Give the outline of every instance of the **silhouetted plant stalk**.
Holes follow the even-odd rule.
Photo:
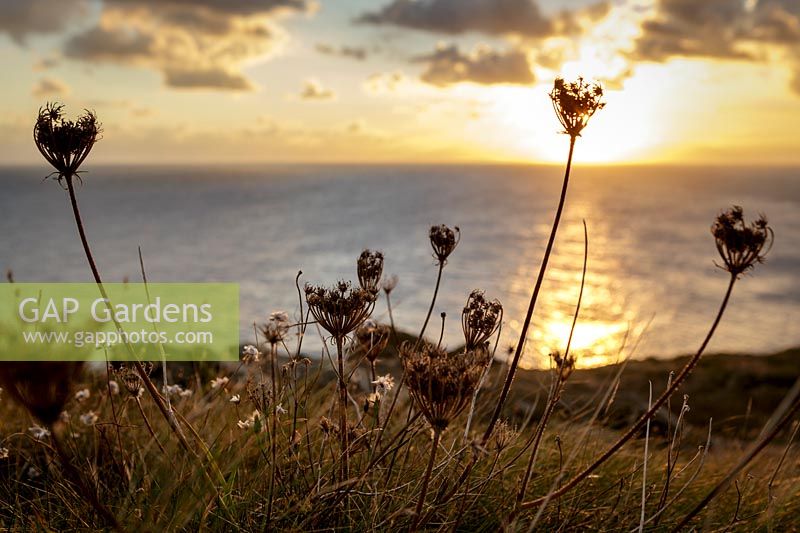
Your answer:
[[[305,288],[306,302],[310,311],[321,327],[331,334],[337,349],[337,366],[339,397],[339,420],[341,453],[340,482],[349,478],[349,453],[347,411],[348,392],[344,365],[344,343],[347,337],[368,318],[372,311],[375,301],[375,295],[362,288],[353,288],[349,282],[341,281],[329,288],[307,284]]]
[[[268,407],[269,409],[271,426],[270,431],[271,458],[267,518],[267,524],[271,524],[274,498],[275,479],[278,474],[277,469],[277,419],[279,403],[276,366],[278,344],[283,342],[289,328],[289,318],[287,314],[282,312],[275,312],[270,315],[268,322],[262,326],[261,333],[269,344],[270,348],[270,369],[271,391],[271,401]]]
[[[752,269],[755,265],[764,261],[765,254],[770,250],[774,239],[774,232],[769,226],[766,218],[762,215],[754,222],[748,225],[744,220],[742,207],[735,206],[718,216],[710,228],[723,263],[716,265],[730,274],[730,278],[726,291],[715,318],[700,347],[672,381],[670,385],[643,415],[605,452],[582,471],[567,482],[560,488],[544,496],[523,504],[521,508],[526,509],[538,505],[544,506],[551,498],[562,496],[574,488],[613,455],[629,440],[639,432],[687,378],[699,361],[715,332],[727,307],[735,284],[742,274]]]
[[[432,435],[432,445],[430,458],[421,483],[420,492],[410,530],[414,531],[419,526],[425,499],[441,435],[448,426],[468,405],[471,397],[480,380],[489,354],[486,346],[478,346],[469,350],[465,349],[453,354],[448,354],[446,350],[427,342],[419,343],[406,342],[400,346],[400,355],[407,381],[409,393],[418,409],[431,427]]]
[[[437,226],[431,226],[429,233],[429,237],[437,263],[438,269],[436,282],[433,295],[429,309],[418,337],[418,342],[422,341],[435,304],[440,286],[443,270],[448,258],[460,241],[460,230],[457,225],[452,229],[447,226],[442,224]]]
[[[577,139],[596,111],[603,108],[606,104],[602,101],[603,90],[600,85],[587,83],[581,78],[574,82],[565,82],[562,78],[557,78],[550,96],[556,114],[570,140],[566,168],[559,201],[551,231],[516,348],[498,402],[482,439],[484,443],[488,440],[499,418],[508,395],[527,339],[528,331],[552,250],[566,199],[575,144]]]
[[[100,292],[110,310],[110,303],[90,247],[77,201],[74,185],[74,178],[80,180],[79,168],[91,151],[99,136],[101,129],[94,113],[88,111],[75,122],[64,119],[62,104],[47,104],[44,108],[40,108],[33,132],[34,141],[39,151],[56,170],[51,174],[63,187],[65,182],[82,246],[94,278]],[[131,356],[134,366],[144,385],[181,445],[190,455],[197,456],[188,443],[183,433],[173,410],[165,403],[141,362],[137,360],[131,346],[125,342],[126,348]],[[218,478],[222,481],[218,468],[210,454],[205,454]],[[207,448],[192,427],[184,421],[206,451]],[[112,312],[112,319],[117,329],[123,328]]]

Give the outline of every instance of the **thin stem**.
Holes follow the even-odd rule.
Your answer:
[[[422,340],[430,318],[435,305],[442,277],[442,274],[445,263],[443,261],[439,263],[436,283],[431,303],[421,330],[418,337],[417,344],[423,341]]]
[[[800,400],[795,398],[794,403],[780,421],[765,435],[753,447],[726,476],[708,494],[690,513],[685,516],[681,522],[671,530],[675,532],[683,530],[696,515],[721,492],[726,489],[739,473],[791,422],[798,411],[800,411]]]
[[[87,239],[71,176],[66,177],[67,186],[74,217],[87,260],[98,288],[107,305],[110,306],[106,292]],[[177,435],[182,446],[189,453],[194,454],[180,429],[174,416],[166,406],[144,367],[138,360],[134,360],[134,365],[146,388],[173,431]],[[115,326],[121,330],[121,326],[114,317]],[[131,347],[127,345],[129,352],[133,355]]]
[[[543,281],[556,236],[566,198],[576,137],[571,136],[567,163],[559,202],[550,235],[532,294],[526,316],[509,370],[493,415],[482,439],[484,444],[488,441],[500,416],[501,412],[510,390],[524,346],[535,307]]]
[[[427,493],[429,483],[434,464],[438,446],[441,434],[441,430],[433,429],[433,438],[431,452],[429,460],[423,479],[413,521],[409,531],[416,531],[420,520],[425,498]]]
[[[349,461],[347,415],[347,386],[345,379],[343,357],[343,339],[340,337],[336,337],[339,391],[339,410],[340,432],[341,451],[342,455],[340,473],[340,482],[346,481],[349,477]]]
[[[272,511],[273,507],[275,479],[277,474],[277,451],[276,447],[277,443],[277,408],[276,365],[277,346],[271,342],[270,349],[270,364],[272,396],[272,401],[269,407],[270,411],[271,431],[271,456],[270,475],[269,492],[267,516],[267,524],[271,524],[272,520]]]
[[[700,359],[717,328],[728,304],[735,283],[737,279],[735,275],[732,275],[724,297],[714,321],[709,331],[699,349],[686,364],[670,385],[647,411],[638,419],[636,423],[605,452],[584,470],[576,475],[559,489],[544,496],[523,504],[521,508],[526,509],[540,504],[545,505],[551,498],[562,496],[574,488],[621,448],[624,444],[640,431],[647,422],[679,387],[689,375]]]

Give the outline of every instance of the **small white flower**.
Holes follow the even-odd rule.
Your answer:
[[[260,417],[260,413],[258,410],[254,410],[248,418],[244,420],[239,420],[236,425],[241,429],[248,429],[254,426],[256,420]]]
[[[140,387],[137,392],[135,396],[137,398],[141,398],[145,390],[144,387]]]
[[[98,420],[98,416],[95,412],[91,410],[79,416],[81,423],[87,426],[93,426]]]
[[[284,311],[275,311],[270,314],[269,320],[278,323],[283,323],[288,324],[290,320],[288,314]]]
[[[254,362],[258,362],[261,355],[259,351],[255,346],[251,345],[247,345],[243,347],[242,356],[243,354],[243,360],[245,363]]]
[[[189,389],[186,389],[179,392],[179,396],[184,398],[189,397],[191,397],[193,394],[193,390]]]
[[[9,456],[9,452],[8,448],[2,447],[0,447],[0,460],[5,459],[7,459]]]
[[[376,386],[376,392],[382,396],[393,389],[395,380],[390,374],[388,374],[379,377],[371,383]]]
[[[59,415],[59,420],[64,423],[68,423],[70,420],[70,415],[68,411],[64,410]]]
[[[29,427],[29,431],[33,436],[36,440],[42,440],[50,435],[50,431],[37,425],[33,425],[35,426]]]
[[[236,394],[230,397],[230,403],[234,403],[234,404],[238,405],[241,401],[240,395]]]
[[[112,395],[116,395],[119,394],[119,386],[117,382],[113,380],[112,380],[108,382],[108,387],[110,390]]]
[[[210,383],[212,389],[215,389],[223,387],[229,382],[229,378],[227,377],[218,377],[213,379]]]
[[[287,413],[288,412],[284,407],[283,409],[282,404],[278,404],[276,407],[276,414],[278,415],[282,415]]]
[[[37,468],[35,466],[31,466],[26,471],[28,478],[33,479],[37,478],[41,475],[41,471]]]
[[[83,389],[76,392],[74,397],[78,402],[82,402],[88,399],[91,395],[91,394],[88,388]]]
[[[173,395],[180,394],[184,392],[183,388],[178,384],[171,385],[165,385],[162,390],[165,394],[169,395]]]

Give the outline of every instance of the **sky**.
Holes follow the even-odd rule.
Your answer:
[[[591,121],[575,154],[578,162],[606,164],[697,164],[800,165],[800,6],[799,0],[10,0],[0,1],[0,57],[6,74],[0,89],[0,164],[28,164],[40,161],[30,135],[37,108],[49,101],[64,102],[70,115],[92,108],[103,122],[104,134],[90,158],[97,163],[177,163],[352,162],[449,163],[476,162],[554,163],[564,160],[567,145],[547,97],[555,77],[583,77],[603,83],[607,104]]]

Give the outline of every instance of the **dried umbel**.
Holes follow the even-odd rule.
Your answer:
[[[503,308],[498,300],[487,300],[483,291],[474,289],[469,296],[466,304],[462,312],[462,327],[465,338],[465,348],[469,350],[482,346],[498,329],[502,320]]]
[[[430,227],[429,238],[434,252],[434,256],[437,260],[439,265],[444,265],[449,257],[456,247],[460,239],[460,229],[456,225],[453,229],[443,224]]]
[[[144,389],[142,378],[135,368],[122,363],[113,371],[128,393],[135,397],[139,397]],[[143,369],[148,377],[153,368],[153,364],[148,362],[149,363],[143,364]]]
[[[472,395],[479,383],[489,356],[488,350],[483,346],[472,350],[464,350],[451,354],[440,347],[426,342],[419,344],[404,342],[400,348],[400,355],[405,373],[409,391],[417,406],[435,431],[442,431],[469,405]]]
[[[282,342],[289,330],[290,322],[288,314],[282,311],[272,312],[267,322],[260,327],[260,330],[268,343],[274,346]]]
[[[388,345],[391,328],[384,324],[379,324],[372,320],[366,320],[361,326],[356,329],[355,335],[359,345],[361,352],[372,364]]]
[[[307,284],[305,288],[306,300],[312,314],[319,324],[336,339],[341,339],[351,333],[368,318],[374,306],[375,296],[362,288],[353,288],[349,282],[341,281],[329,288]]]
[[[723,261],[723,265],[717,265],[737,277],[751,268],[757,263],[762,263],[765,256],[771,248],[774,240],[773,230],[769,226],[766,217],[762,215],[754,222],[748,225],[744,220],[742,207],[734,206],[718,215],[711,228],[711,232],[715,239],[717,248]]]
[[[71,384],[78,376],[83,366],[83,362],[14,362],[0,364],[0,382],[10,395],[43,424],[50,427],[57,421],[71,395]]]
[[[589,120],[597,110],[602,109],[606,104],[602,101],[603,89],[599,84],[591,84],[580,78],[573,82],[567,82],[561,78],[557,78],[554,83],[554,87],[550,94],[554,109],[559,120],[564,128],[564,132],[574,138],[580,136],[582,131],[587,125]]]
[[[70,180],[78,175],[78,169],[92,149],[100,134],[100,124],[93,112],[86,110],[84,114],[74,121],[66,120],[63,114],[63,105],[55,103],[48,103],[45,107],[40,108],[33,133],[35,143],[40,152],[45,158],[56,170],[53,174],[60,183],[63,179]]]
[[[382,284],[382,288],[384,292],[388,295],[395,289],[398,283],[399,279],[397,275],[393,274],[383,280]]]
[[[565,357],[558,351],[556,351],[550,354],[557,369],[559,379],[562,383],[566,381],[575,369],[576,359],[571,353]]]
[[[359,283],[361,288],[375,295],[379,292],[379,288],[384,266],[384,257],[382,252],[378,251],[374,251],[366,249],[360,255],[357,261],[357,271]]]

